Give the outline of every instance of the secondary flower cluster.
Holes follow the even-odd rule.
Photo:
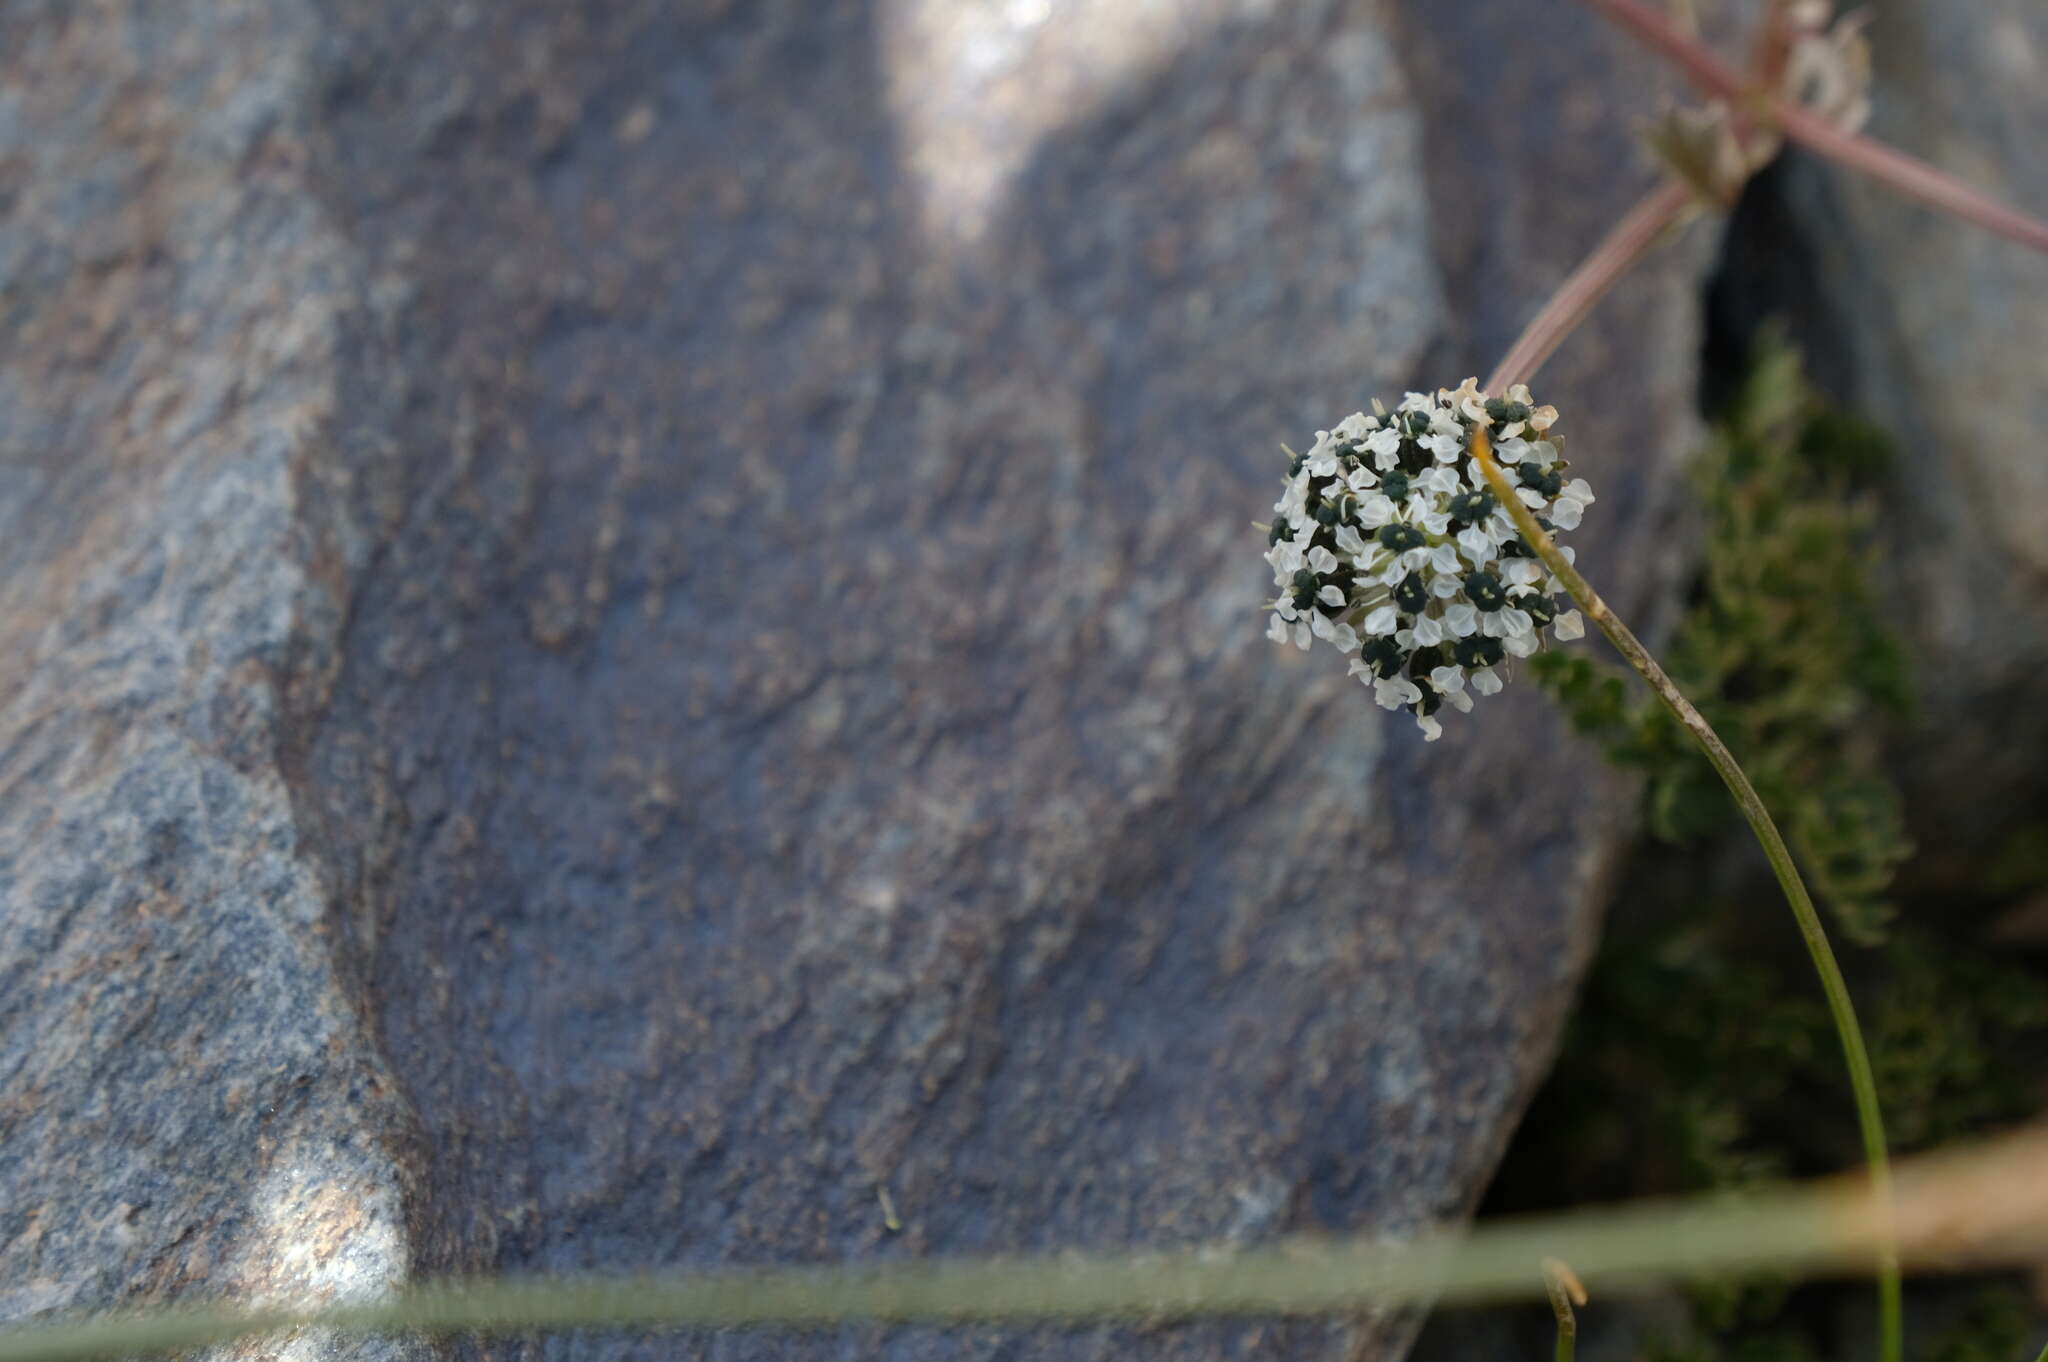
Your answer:
[[[1585,632],[1577,610],[1558,610],[1559,586],[1488,489],[1469,447],[1473,429],[1487,428],[1494,455],[1546,532],[1574,529],[1594,495],[1582,477],[1567,479],[1552,428],[1556,410],[1533,405],[1526,386],[1511,386],[1505,398],[1490,398],[1469,378],[1456,390],[1408,394],[1391,415],[1376,399],[1373,414],[1353,413],[1292,459],[1265,555],[1281,595],[1270,605],[1269,637],[1308,650],[1319,637],[1350,658],[1350,673],[1371,687],[1382,708],[1411,710],[1428,741],[1442,736],[1435,714],[1444,702],[1470,710],[1470,691],[1489,696],[1502,688],[1501,663],[1536,652],[1546,626],[1560,639],[1577,639]]]

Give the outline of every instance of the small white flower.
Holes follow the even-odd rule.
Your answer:
[[[1420,689],[1406,677],[1396,676],[1391,678],[1376,679],[1374,683],[1375,699],[1383,708],[1394,709],[1410,704],[1418,703],[1422,698]]]
[[[1401,438],[1400,432],[1391,426],[1386,426],[1367,437],[1364,442],[1365,448],[1375,455],[1382,457],[1377,466],[1383,470],[1395,465],[1388,460],[1396,461]]]
[[[1358,521],[1365,529],[1376,530],[1395,519],[1396,509],[1393,501],[1382,493],[1375,493],[1361,499],[1357,512]]]
[[[1446,433],[1434,433],[1421,437],[1418,443],[1432,454],[1440,463],[1449,463],[1455,461],[1463,451],[1462,443],[1457,435]]]

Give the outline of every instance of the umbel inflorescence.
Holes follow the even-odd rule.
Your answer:
[[[1469,378],[1456,390],[1409,394],[1390,415],[1376,399],[1373,414],[1355,413],[1317,436],[1307,453],[1293,454],[1266,555],[1281,595],[1270,605],[1269,637],[1308,650],[1317,637],[1335,646],[1385,709],[1410,709],[1429,741],[1442,735],[1435,713],[1445,702],[1469,711],[1472,691],[1487,696],[1501,689],[1503,661],[1535,653],[1548,626],[1560,640],[1584,635],[1579,612],[1557,608],[1560,587],[1489,490],[1471,451],[1472,432],[1485,428],[1495,457],[1546,533],[1574,529],[1594,496],[1583,478],[1566,479],[1551,407],[1534,406],[1527,387],[1516,385],[1502,398],[1487,396]]]

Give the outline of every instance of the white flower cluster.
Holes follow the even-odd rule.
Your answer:
[[[1490,696],[1503,686],[1496,668],[1507,658],[1534,654],[1547,625],[1559,639],[1577,639],[1585,632],[1577,610],[1558,610],[1559,581],[1542,565],[1488,488],[1468,448],[1472,429],[1487,428],[1495,458],[1546,531],[1574,529],[1594,495],[1583,478],[1565,479],[1550,407],[1533,406],[1527,387],[1515,385],[1504,398],[1490,398],[1469,378],[1456,390],[1408,394],[1391,415],[1375,400],[1374,414],[1354,413],[1293,458],[1265,555],[1281,594],[1270,606],[1269,637],[1307,649],[1320,637],[1351,658],[1350,672],[1371,687],[1382,708],[1411,710],[1429,741],[1442,735],[1435,713],[1444,702],[1469,711],[1471,691]]]

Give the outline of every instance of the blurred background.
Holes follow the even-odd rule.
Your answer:
[[[1823,1011],[1768,879],[1682,748],[1585,665],[1531,671],[1428,749],[1333,663],[1264,641],[1259,533],[1293,445],[1370,401],[1479,375],[1657,172],[1635,133],[1684,93],[1653,57],[1568,0],[614,0],[608,3],[0,0],[0,1320],[134,1300],[333,1297],[454,1275],[1257,1242],[1723,1186],[1854,1163],[1854,1123]],[[1794,152],[1637,269],[1534,383],[1601,498],[1575,539],[1586,572],[1671,662],[1783,803],[1848,952],[1900,1149],[1921,1148],[2038,1113],[2048,1084],[2048,460],[2048,262]],[[1230,1358],[1533,1356],[1549,1346],[1543,1311],[1308,1322],[522,1340],[297,1340],[251,1357]],[[2034,214],[2048,213],[2048,13],[2032,0],[1875,0],[1875,134]],[[1870,1351],[1859,1292],[1727,1284],[1610,1304],[1592,1282],[1588,1356],[1837,1358]],[[1913,1356],[2008,1359],[2039,1338],[2040,1297],[2018,1278],[1916,1287]],[[1754,8],[1701,2],[1708,37],[1734,54]]]

